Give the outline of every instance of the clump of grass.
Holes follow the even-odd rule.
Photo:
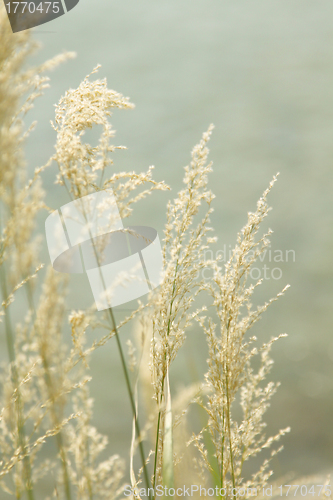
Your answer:
[[[1,380],[0,447],[0,486],[7,497],[32,499],[39,498],[39,481],[46,476],[49,484],[48,498],[81,499],[113,499],[122,495],[124,484],[130,478],[132,488],[145,487],[149,497],[154,499],[157,486],[177,487],[183,454],[194,460],[185,466],[190,477],[199,463],[202,484],[208,486],[212,483],[222,489],[224,498],[242,497],[232,489],[238,486],[260,487],[267,483],[272,471],[268,470],[269,458],[250,479],[244,479],[243,464],[281,438],[288,428],[267,439],[264,434],[264,414],[278,385],[265,382],[272,365],[270,350],[275,338],[258,348],[248,332],[275,298],[253,310],[250,299],[260,282],[253,283],[249,280],[251,268],[268,245],[270,232],[259,237],[259,229],[269,210],[267,198],[275,178],[258,202],[256,212],[248,214],[248,221],[239,235],[231,258],[223,270],[216,259],[205,259],[205,252],[217,241],[209,224],[214,195],[209,186],[208,177],[212,167],[208,160],[208,143],[212,130],[211,126],[193,150],[190,165],[185,168],[184,187],[168,205],[163,250],[164,275],[161,285],[123,321],[117,323],[113,309],[98,314],[95,309],[72,311],[67,319],[72,337],[72,346],[63,341],[66,326],[65,299],[68,285],[65,277],[49,268],[45,274],[39,261],[39,240],[35,238],[36,217],[45,207],[41,178],[44,167],[36,169],[32,179],[27,177],[22,146],[27,134],[24,130],[23,117],[47,85],[47,78],[40,75],[72,55],[60,56],[38,68],[22,69],[33,45],[27,33],[12,34],[2,5],[0,12],[0,152],[1,241],[0,262],[2,302],[1,313],[8,351],[8,363],[2,367]],[[114,134],[109,120],[113,108],[129,109],[133,107],[128,98],[108,88],[106,80],[90,78],[98,71],[97,66],[76,89],[68,91],[59,101],[53,126],[57,134],[55,151],[46,166],[56,165],[58,169],[55,181],[68,190],[69,201],[108,188],[113,188],[122,220],[130,216],[134,204],[154,191],[170,189],[164,182],[153,180],[153,167],[142,173],[114,171],[112,153],[117,147],[111,144]],[[106,449],[108,440],[93,427],[93,401],[89,393],[90,359],[94,351],[112,340],[117,344],[133,416],[133,433],[129,464],[115,455],[104,461],[99,460],[100,453]],[[169,378],[173,362],[186,341],[187,334],[198,323],[209,345],[208,369],[202,386],[188,387],[175,399]],[[184,417],[191,403],[199,403],[207,413],[201,432],[192,435]],[[137,347],[130,341],[128,357],[122,346],[122,327],[136,319],[141,323]],[[102,131],[98,145],[94,147],[84,141],[84,132],[95,125],[102,125]],[[146,419],[138,418],[138,403],[144,394],[148,409]],[[234,418],[232,410],[238,397],[244,414],[241,421]],[[88,329],[98,327],[103,333],[96,341],[89,342]],[[47,442],[53,443],[55,452],[45,459]],[[202,270],[211,268],[212,278],[208,281],[202,278]],[[261,361],[256,371],[251,361],[259,354]],[[176,444],[174,434],[181,425],[183,430]],[[198,297],[204,297],[206,306],[199,306]],[[135,491],[131,497],[141,498]]]
[[[256,261],[269,245],[270,230],[262,236],[257,235],[262,223],[269,211],[267,197],[275,182],[276,176],[258,202],[256,211],[248,214],[248,222],[237,236],[237,243],[224,269],[219,266],[218,260],[204,258],[206,251],[216,240],[209,225],[214,195],[208,187],[208,175],[211,170],[207,145],[212,130],[211,126],[193,151],[191,165],[185,168],[184,188],[168,206],[163,253],[165,274],[161,286],[150,298],[150,309],[145,313],[151,321],[151,359],[150,363],[154,391],[153,396],[158,406],[154,457],[153,486],[163,484],[164,452],[166,429],[170,425],[165,423],[170,406],[170,396],[166,396],[167,380],[171,364],[184,342],[194,320],[198,322],[206,338],[209,352],[208,369],[202,389],[204,396],[194,398],[206,411],[207,421],[200,433],[188,440],[187,445],[194,445],[198,451],[197,462],[202,473],[203,482],[206,486],[211,483],[205,472],[211,473],[213,484],[221,490],[225,498],[232,498],[239,495],[232,493],[232,489],[241,486],[259,488],[266,484],[272,472],[267,470],[270,459],[265,459],[260,469],[249,479],[245,481],[242,473],[245,462],[280,439],[290,428],[282,430],[272,438],[265,438],[263,416],[278,385],[271,382],[262,386],[273,364],[269,354],[272,345],[281,335],[258,348],[253,346],[257,339],[247,334],[272,302],[282,295],[288,287],[284,288],[278,295],[261,306],[253,309],[251,303],[252,294],[263,280],[252,283],[250,277],[251,270]],[[240,423],[233,419],[233,406],[239,396],[243,413],[243,419]],[[195,308],[196,299],[199,294],[203,295],[205,303],[211,305]],[[260,368],[256,373],[251,362],[257,355],[261,356]],[[203,279],[202,270],[211,268],[212,279]],[[207,446],[206,433],[214,446]],[[271,457],[283,448],[272,450]]]

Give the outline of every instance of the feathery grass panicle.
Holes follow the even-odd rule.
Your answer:
[[[152,363],[153,381],[155,389],[155,398],[159,403],[163,393],[163,385],[167,370],[185,339],[185,331],[191,323],[192,315],[190,310],[195,298],[205,287],[204,280],[200,279],[200,271],[213,263],[204,259],[204,252],[215,239],[209,237],[207,233],[212,230],[208,225],[209,216],[214,209],[210,206],[214,196],[211,190],[207,188],[208,180],[207,174],[211,171],[211,164],[207,162],[208,152],[207,143],[213,129],[212,125],[205,134],[199,144],[192,150],[192,160],[190,166],[185,167],[184,189],[180,191],[173,203],[168,202],[167,219],[163,250],[164,279],[157,292],[153,293],[151,298],[153,330],[152,355]],[[205,206],[201,221],[194,220],[204,202]]]
[[[144,173],[128,172],[114,172],[111,176],[108,172],[113,163],[110,153],[118,149],[127,149],[123,146],[113,146],[110,142],[114,135],[114,131],[109,120],[113,108],[126,109],[135,108],[128,98],[108,88],[106,78],[90,81],[90,77],[100,69],[99,64],[81,83],[77,89],[67,91],[56,107],[56,117],[53,126],[57,133],[56,154],[50,159],[56,161],[59,169],[56,182],[67,187],[70,194],[76,199],[96,191],[112,188],[116,197],[120,215],[122,219],[128,217],[132,211],[131,205],[142,199],[156,189],[165,190],[170,188],[163,182],[157,182],[152,179],[153,166],[149,167],[148,171]],[[82,139],[86,130],[96,125],[102,126],[102,130],[97,147],[93,147]],[[150,185],[134,197],[131,192],[146,184]]]
[[[69,189],[75,198],[79,198],[91,192],[91,188],[96,188],[98,171],[104,171],[113,162],[109,154],[117,148],[109,142],[114,133],[108,119],[111,114],[111,109],[115,107],[129,109],[134,107],[129,101],[120,94],[108,89],[106,79],[101,80],[89,81],[89,77],[98,71],[99,65],[83,81],[77,89],[67,91],[56,107],[56,115],[54,128],[57,133],[56,154],[54,158],[57,162],[59,167],[59,173],[57,177],[57,183],[64,185],[66,179],[69,184]],[[92,128],[94,125],[101,125],[103,130],[97,147],[93,147],[86,143],[82,143],[81,139],[87,129]]]
[[[193,315],[192,307],[196,297],[205,287],[204,279],[200,279],[200,271],[213,263],[205,259],[204,251],[217,239],[207,236],[210,230],[209,217],[213,210],[211,205],[214,195],[208,187],[208,174],[211,170],[211,165],[208,161],[208,150],[207,146],[213,127],[211,125],[200,142],[192,151],[192,159],[190,165],[185,167],[184,187],[173,202],[168,204],[163,253],[164,274],[163,281],[159,289],[151,294],[150,302],[153,331],[151,347],[151,366],[154,390],[154,395],[159,407],[164,401],[165,379],[169,368],[177,353],[184,342],[186,329],[190,326]],[[155,459],[153,481],[154,485],[161,481],[164,415],[164,409],[161,407],[158,414],[155,453]],[[196,217],[202,205],[204,205],[202,218],[197,221]]]
[[[270,459],[265,459],[261,468],[245,484],[242,474],[243,464],[262,450],[268,448],[289,430],[289,428],[280,431],[276,436],[266,439],[263,432],[266,425],[263,420],[263,416],[278,385],[271,382],[262,386],[273,364],[269,354],[273,342],[286,335],[280,335],[258,349],[253,345],[257,337],[246,337],[247,333],[273,301],[283,294],[288,285],[274,298],[268,301],[262,306],[252,309],[251,298],[257,286],[261,285],[262,279],[251,284],[250,273],[253,265],[269,244],[270,230],[261,237],[257,237],[260,226],[270,209],[267,203],[267,196],[276,180],[275,176],[269,187],[257,203],[257,210],[253,213],[249,212],[247,223],[238,235],[236,245],[224,271],[216,262],[214,270],[214,278],[208,286],[218,318],[217,324],[201,315],[196,316],[206,337],[209,349],[208,370],[205,378],[209,394],[206,403],[202,403],[208,415],[208,428],[215,450],[215,455],[218,465],[218,486],[227,490],[227,498],[236,496],[231,493],[231,488],[238,486],[260,487],[266,483],[273,471],[267,471]],[[212,461],[204,444],[203,431],[192,439],[200,452],[203,466],[214,473]],[[239,423],[233,418],[232,407],[239,394],[244,419]],[[250,361],[259,353],[261,358],[259,369],[255,371]],[[273,449],[271,456],[275,454]]]

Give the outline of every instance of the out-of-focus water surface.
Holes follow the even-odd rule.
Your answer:
[[[329,0],[233,0],[170,0],[166,2],[105,0],[81,0],[78,6],[65,16],[32,31],[43,47],[33,60],[41,61],[66,49],[77,51],[77,58],[51,73],[51,86],[30,115],[39,124],[26,146],[30,170],[45,162],[52,153],[55,134],[48,122],[55,116],[53,106],[68,87],[74,88],[100,62],[100,77],[107,77],[109,86],[129,97],[137,105],[133,111],[115,111],[112,122],[117,132],[114,143],[126,145],[128,150],[115,153],[115,169],[143,169],[155,164],[155,178],[166,181],[174,190],[170,193],[155,193],[136,207],[131,222],[155,226],[161,233],[165,221],[166,201],[180,189],[184,166],[189,162],[191,149],[211,122],[216,125],[209,148],[214,170],[210,183],[216,195],[212,223],[219,238],[216,248],[222,250],[235,242],[236,232],[245,224],[247,211],[255,209],[256,201],[276,172],[282,173],[269,199],[274,209],[269,215],[269,226],[273,229],[272,250],[281,250],[284,262],[270,262],[269,256],[258,266],[261,273],[264,265],[270,268],[258,297],[263,301],[290,283],[291,287],[287,294],[266,313],[255,332],[265,338],[287,331],[289,337],[280,341],[272,350],[275,361],[272,378],[283,382],[267,415],[269,433],[290,424],[292,431],[284,440],[285,449],[273,465],[277,476],[293,471],[297,474],[311,474],[332,469],[333,355],[332,189],[333,185],[333,3]],[[115,343],[111,341],[106,348],[95,353],[92,359],[92,393],[95,399],[95,423],[110,439],[109,452],[128,456],[131,426],[131,417]],[[199,374],[205,369],[200,332],[194,329],[174,366],[171,382],[176,390],[179,379],[191,381],[189,366],[194,364]],[[84,308],[92,299],[85,278],[71,277],[69,307]],[[57,208],[68,200],[65,190],[53,185],[56,170],[54,164],[44,177],[48,205]],[[274,280],[270,270],[281,267],[282,277]],[[115,310],[116,317],[124,312]]]

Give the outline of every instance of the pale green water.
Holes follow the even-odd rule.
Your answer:
[[[27,154],[32,168],[45,162],[52,151],[54,133],[48,124],[54,113],[52,106],[67,88],[76,86],[97,63],[103,64],[99,75],[107,76],[110,87],[130,97],[137,107],[134,111],[115,112],[112,122],[117,131],[115,143],[128,145],[129,151],[116,153],[115,168],[141,170],[152,164],[156,165],[155,178],[166,180],[173,188],[172,197],[181,186],[182,168],[188,162],[191,149],[211,122],[216,126],[210,146],[214,169],[211,179],[216,198],[212,221],[219,237],[218,249],[234,242],[236,233],[245,222],[246,212],[255,208],[256,200],[278,170],[282,174],[270,198],[274,210],[270,215],[269,225],[274,231],[271,249],[295,250],[295,260],[281,264],[283,275],[280,280],[266,280],[260,295],[262,300],[276,293],[287,283],[293,285],[286,296],[265,315],[257,330],[268,336],[286,331],[290,336],[273,350],[276,361],[272,377],[282,383],[268,416],[270,432],[289,425],[293,431],[284,439],[285,449],[274,465],[277,476],[292,470],[301,475],[332,469],[333,351],[332,323],[333,275],[332,255],[333,61],[333,5],[330,0],[239,0],[226,2],[222,0],[191,0],[159,2],[133,1],[81,0],[79,5],[69,14],[35,30],[35,35],[45,46],[35,59],[40,61],[65,49],[77,51],[78,58],[52,73],[51,87],[37,105],[31,117],[38,119],[39,125],[29,142]],[[131,420],[115,345],[112,341],[106,349],[95,354],[92,361],[92,392],[95,398],[95,421],[98,428],[110,436],[110,451],[128,455]],[[163,228],[167,194],[154,194],[136,209],[132,222]],[[194,333],[174,371],[174,383],[184,373],[183,362],[193,354],[200,372],[204,368],[205,356],[201,356],[199,333]],[[91,300],[87,281],[74,277],[69,307],[84,307]],[[45,178],[48,204],[56,208],[67,201],[66,192],[52,186],[55,167]],[[86,293],[77,294],[79,284],[87,286]],[[266,260],[267,267],[276,267]]]

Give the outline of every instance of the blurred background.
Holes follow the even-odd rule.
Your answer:
[[[172,192],[156,193],[137,205],[129,223],[154,226],[162,237],[168,198],[173,198],[182,186],[183,168],[190,160],[190,152],[211,122],[215,127],[209,147],[214,170],[211,176],[211,186],[216,196],[212,223],[219,239],[215,249],[222,251],[235,243],[237,233],[245,223],[247,211],[255,210],[257,200],[277,172],[281,174],[269,198],[272,208],[267,225],[273,229],[271,255],[258,264],[258,273],[267,265],[266,278],[257,295],[258,303],[276,294],[288,283],[292,286],[284,297],[270,307],[256,327],[255,333],[261,341],[284,332],[289,336],[275,344],[272,352],[275,363],[270,377],[281,385],[267,414],[267,435],[291,425],[291,432],[283,439],[284,451],[272,462],[276,478],[293,471],[296,475],[323,473],[332,470],[333,358],[333,295],[332,278],[333,220],[332,199],[333,177],[333,3],[329,0],[233,0],[170,0],[163,2],[124,0],[82,0],[69,14],[31,30],[43,48],[31,59],[34,64],[65,50],[77,51],[77,58],[63,65],[51,74],[51,86],[29,115],[29,121],[38,120],[38,126],[26,145],[29,170],[44,164],[54,151],[55,133],[49,123],[54,117],[54,105],[69,87],[74,88],[100,62],[99,77],[107,77],[109,87],[129,97],[137,107],[130,111],[116,110],[111,120],[117,132],[114,143],[128,146],[128,150],[114,153],[115,169],[141,171],[155,164],[155,179],[166,181],[172,188]],[[95,425],[110,438],[107,452],[129,457],[131,414],[115,343],[111,341],[103,350],[95,351],[91,361],[91,389],[95,402]],[[206,368],[206,353],[201,332],[194,326],[173,368],[171,383],[174,391],[182,384],[201,378]],[[93,301],[86,275],[71,276],[68,308],[84,308]],[[53,184],[57,169],[54,164],[43,177],[47,204],[55,209],[68,201],[66,190]],[[121,306],[114,313],[119,320],[126,312]],[[88,137],[93,141],[99,137],[96,129]],[[124,342],[132,333],[129,327],[123,334]],[[49,262],[44,239],[43,260]],[[46,213],[39,221],[42,234]],[[283,261],[274,262],[277,249]]]

